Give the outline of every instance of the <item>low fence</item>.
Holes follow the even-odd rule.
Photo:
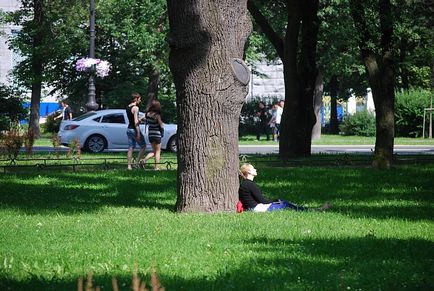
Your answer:
[[[75,171],[98,170],[127,169],[127,161],[125,157],[115,157],[81,158],[76,157],[66,158],[51,158],[34,158],[12,159],[0,159],[0,168],[2,173],[15,173],[33,171],[49,171],[53,170],[60,171]],[[337,154],[335,155],[315,155],[305,158],[291,159],[283,161],[278,158],[277,155],[260,156],[254,155],[240,155],[240,163],[247,162],[257,165],[265,166],[282,167],[316,166],[331,167],[369,167],[372,162],[372,155],[359,155]],[[434,155],[395,155],[393,165],[434,163]],[[177,160],[175,156],[174,158],[166,157],[159,163],[160,169],[169,170],[175,170],[177,167]],[[145,169],[151,170],[154,163],[150,162]],[[132,164],[136,164],[134,160]]]
[[[100,158],[81,158],[73,157],[71,158],[36,158],[14,159],[0,159],[1,168],[3,173],[12,173],[39,170],[43,171],[46,170],[59,170],[63,171],[67,170],[77,171],[89,169],[96,169],[105,170],[127,168],[127,162],[126,158],[120,157],[106,158],[108,157]],[[176,169],[177,161],[176,163],[176,158],[166,158],[164,161],[159,163],[159,166],[167,170],[171,170]],[[136,165],[135,161],[132,162]]]

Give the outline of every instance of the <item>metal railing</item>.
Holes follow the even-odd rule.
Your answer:
[[[126,158],[122,157],[81,158],[75,157],[69,158],[35,158],[13,159],[0,159],[1,172],[6,173],[13,173],[36,170],[41,171],[54,169],[59,170],[77,171],[84,170],[89,168],[102,170],[119,169],[127,169],[127,163]],[[286,160],[281,160],[275,157],[259,157],[255,155],[240,155],[240,163],[247,162],[256,165],[267,165],[275,167],[323,166],[327,167],[346,166],[370,166],[372,162],[372,156],[368,155],[355,155],[344,154],[340,155],[322,155],[312,156],[308,158],[297,158]],[[393,163],[396,165],[407,164],[413,164],[434,163],[434,155],[401,155],[395,154]],[[167,170],[175,170],[177,167],[177,159],[175,158],[166,158],[161,162],[157,164],[160,168]],[[145,170],[152,170],[151,165],[155,165],[151,161],[147,166]],[[132,163],[137,165],[136,161]]]

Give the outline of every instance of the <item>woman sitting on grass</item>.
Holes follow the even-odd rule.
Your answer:
[[[254,212],[264,212],[285,209],[292,209],[298,211],[309,211],[306,207],[299,206],[287,201],[281,199],[273,200],[266,199],[262,194],[260,189],[253,180],[257,175],[257,170],[250,164],[246,164],[241,165],[240,171],[240,175],[242,178],[242,182],[240,183],[239,194],[239,200],[241,201],[244,210],[250,210]],[[324,205],[319,208],[314,210],[320,211],[324,211],[330,208],[332,206],[326,202]]]

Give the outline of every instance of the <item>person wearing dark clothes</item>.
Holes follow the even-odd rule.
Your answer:
[[[141,163],[146,147],[145,139],[143,135],[140,130],[139,123],[138,112],[139,114],[139,108],[138,106],[141,102],[141,96],[137,93],[133,93],[131,97],[131,103],[127,106],[126,110],[128,121],[127,133],[128,141],[128,145],[129,145],[127,154],[128,166],[128,170],[132,170],[132,159],[133,151],[136,145],[139,144],[140,150],[137,159],[138,162]]]
[[[258,110],[256,113],[256,117],[258,118],[257,129],[256,127],[257,133],[257,140],[259,141],[262,133],[265,133],[267,141],[270,140],[269,127],[269,123],[268,125],[269,119],[269,114],[265,105],[261,100],[258,105]]]
[[[273,200],[268,199],[264,197],[260,189],[253,180],[257,176],[257,172],[255,168],[250,164],[243,164],[240,169],[240,175],[242,179],[239,190],[239,198],[245,210],[250,210],[254,212],[264,212],[277,210],[284,209],[292,209],[298,211],[307,211],[308,209],[304,207],[296,205],[290,202],[281,199]],[[331,205],[327,203],[315,210],[325,211],[324,210],[330,209]]]
[[[164,125],[161,118],[161,106],[159,100],[152,100],[148,110],[145,114],[144,118],[146,118],[146,122],[148,126],[148,139],[151,144],[152,148],[152,152],[148,153],[144,160],[145,164],[147,160],[153,157],[155,162],[154,167],[155,170],[159,170],[160,157],[161,153],[161,140],[164,135]]]
[[[60,114],[54,118],[56,120],[62,118],[62,120],[71,120],[72,118],[72,113],[73,113],[71,108],[65,101],[61,101],[60,103],[63,109],[62,110],[61,114]]]

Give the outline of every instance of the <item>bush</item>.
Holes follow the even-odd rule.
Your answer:
[[[12,129],[8,131],[7,131],[0,135],[0,152],[2,156],[6,156],[8,159],[15,160],[17,157],[25,139],[25,136],[17,129]]]
[[[0,85],[0,131],[9,130],[11,126],[15,126],[18,122],[26,117],[27,113],[23,106],[23,101],[22,94],[18,91],[12,88],[4,86],[5,85]]]
[[[359,111],[354,114],[345,116],[340,126],[340,131],[345,135],[369,136],[374,136],[376,131],[375,116],[366,110],[364,111]]]
[[[269,98],[267,100],[262,100],[258,98],[248,102],[245,102],[241,110],[239,128],[239,137],[251,134],[256,135],[257,129],[257,118],[255,114],[258,110],[258,105],[261,101],[267,104],[266,105],[267,109],[270,109],[272,104],[278,101],[277,97]]]
[[[412,91],[402,92],[396,93],[395,100],[395,135],[403,137],[418,137],[422,136],[423,124],[423,116],[424,108],[428,108],[430,105],[430,92],[425,90],[410,90]]]
[[[60,127],[61,119],[57,119],[57,120],[54,119],[58,114],[57,110],[56,113],[51,114],[46,117],[46,121],[43,125],[44,131],[46,133],[56,133],[58,132]]]

